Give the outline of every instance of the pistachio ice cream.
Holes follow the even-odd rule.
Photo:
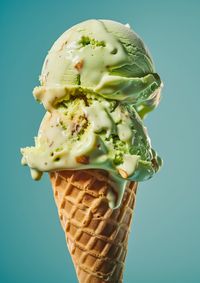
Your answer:
[[[33,92],[35,99],[42,103],[47,111],[42,121],[38,134],[35,140],[35,147],[26,147],[21,150],[23,156],[22,163],[29,166],[34,179],[40,179],[43,172],[76,169],[104,169],[108,171],[115,184],[119,195],[117,203],[112,203],[112,197],[109,201],[111,207],[119,206],[125,186],[128,181],[141,181],[149,179],[157,172],[161,165],[161,160],[152,148],[146,129],[143,124],[142,118],[157,106],[159,102],[162,84],[149,54],[141,39],[127,26],[113,21],[103,20],[88,20],[73,27],[67,31],[54,43],[45,60],[40,78],[41,85],[35,88]]]

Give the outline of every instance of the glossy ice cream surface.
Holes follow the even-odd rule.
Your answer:
[[[42,102],[47,111],[41,124],[35,146],[22,149],[23,158],[21,163],[29,165],[33,178],[39,179],[43,172],[68,169],[98,168],[108,170],[119,195],[117,204],[112,203],[112,196],[109,200],[111,208],[119,205],[126,182],[130,180],[141,181],[150,178],[160,167],[161,161],[152,148],[149,137],[141,119],[145,114],[155,108],[159,102],[161,86],[160,78],[155,72],[151,58],[142,41],[129,27],[112,21],[90,20],[73,27],[62,35],[54,44],[45,60],[40,80],[42,86],[34,88],[34,95],[37,100]]]

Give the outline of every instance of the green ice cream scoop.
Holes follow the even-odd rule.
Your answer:
[[[43,171],[57,171],[67,169],[89,169],[93,168],[104,169],[110,172],[111,178],[116,181],[118,194],[118,205],[123,194],[124,186],[128,180],[141,181],[148,179],[157,172],[161,164],[161,161],[152,148],[146,129],[143,125],[142,121],[133,106],[91,95],[82,96],[80,92],[75,96],[71,97],[71,99],[60,102],[56,109],[46,113],[40,127],[38,136],[35,140],[36,144],[35,147],[29,147],[22,149],[23,159],[23,164],[27,164],[31,168],[32,176],[36,179],[40,178]],[[111,202],[112,207],[116,206]]]
[[[150,111],[157,106],[160,97],[161,81],[159,77],[155,72],[154,65],[148,51],[143,42],[138,36],[129,26],[109,20],[89,20],[74,26],[61,35],[51,48],[45,60],[40,78],[41,87],[37,87],[34,91],[35,96],[42,101],[56,95],[53,91],[60,92],[64,97],[66,88],[82,88],[86,92],[89,90],[108,99],[113,99],[128,102],[134,104],[136,109],[143,114]]]
[[[109,202],[111,207],[116,207],[120,204],[127,181],[142,181],[151,178],[159,169],[162,162],[153,149],[142,119],[144,115],[155,108],[159,102],[162,85],[160,78],[155,72],[154,66],[151,58],[141,39],[127,26],[113,21],[105,20],[89,20],[75,26],[68,30],[54,43],[45,60],[40,78],[41,86],[35,88],[33,92],[35,98],[42,103],[47,111],[42,121],[34,147],[26,147],[21,150],[23,156],[22,163],[29,166],[33,179],[40,179],[43,172],[76,169],[104,169],[108,171],[118,194],[117,203],[112,200],[116,198],[110,197]]]

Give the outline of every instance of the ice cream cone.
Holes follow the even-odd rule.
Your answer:
[[[109,178],[109,174],[103,170],[97,170],[68,170],[50,173],[50,178],[52,185],[55,199],[61,223],[66,236],[67,245],[73,261],[79,282],[80,283],[101,283],[106,282],[119,283],[123,281],[124,264],[127,251],[128,239],[133,211],[137,187],[137,182],[129,182],[126,187],[124,195],[120,207],[113,209],[109,208],[108,200],[110,192],[114,195],[115,191]]]

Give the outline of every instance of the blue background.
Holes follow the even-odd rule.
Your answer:
[[[0,119],[1,123],[1,159],[0,232],[0,283],[52,283],[77,282],[71,260],[66,248],[64,235],[60,226],[50,184],[46,175],[40,182],[31,181],[28,168],[21,167],[19,148],[33,144],[33,137],[36,133],[44,111],[41,105],[36,104],[32,96],[32,89],[39,83],[38,78],[45,55],[59,35],[72,25],[89,18],[106,18],[128,23],[144,39],[152,54],[158,71],[165,84],[161,103],[158,109],[147,118],[146,123],[154,147],[164,159],[164,165],[160,173],[148,182],[140,184],[137,199],[137,203],[129,246],[124,282],[151,283],[172,283],[200,282],[200,229],[199,222],[200,210],[199,151],[200,137],[198,124],[200,99],[199,90],[200,76],[200,31],[200,1],[147,1],[116,0],[86,1],[21,1],[4,1],[0,0],[0,24],[1,34],[0,47],[1,65],[0,69],[1,87]]]

